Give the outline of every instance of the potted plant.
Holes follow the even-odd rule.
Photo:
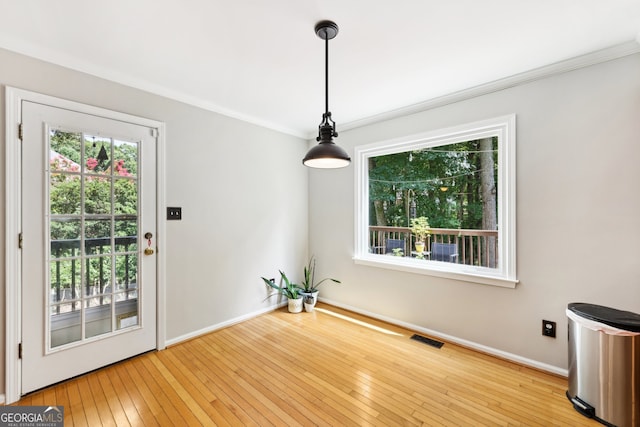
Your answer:
[[[419,217],[411,219],[411,231],[415,236],[415,249],[418,254],[423,254],[425,250],[426,243],[425,242],[427,237],[430,233],[430,228],[427,217],[421,216],[423,217]]]
[[[315,304],[315,298],[309,295],[305,295],[303,299],[304,303],[304,308],[306,312],[312,312],[314,308]]]
[[[284,296],[288,299],[288,311],[292,313],[298,313],[302,311],[303,303],[301,289],[298,285],[290,281],[284,272],[280,271],[281,278],[280,280],[280,284],[277,285],[274,280],[267,279],[263,276],[262,278],[266,285],[276,290],[278,292],[270,294],[267,298],[268,298],[274,295],[280,294]]]
[[[331,278],[325,278],[316,282],[315,279],[315,273],[316,261],[314,257],[312,256],[309,261],[307,266],[304,267],[304,271],[303,280],[301,284],[302,288],[301,293],[306,297],[308,296],[312,298],[311,308],[313,308],[317,301],[317,296],[319,291],[318,286],[327,281],[331,281],[335,283],[341,283],[339,280]]]

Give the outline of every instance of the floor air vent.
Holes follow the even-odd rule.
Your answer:
[[[431,346],[433,347],[440,348],[444,345],[444,343],[439,341],[428,338],[420,335],[414,334],[410,339],[415,340]]]

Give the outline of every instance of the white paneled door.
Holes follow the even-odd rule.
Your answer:
[[[152,349],[156,348],[156,131],[150,127],[23,100],[22,105],[22,284],[21,307],[22,339],[22,363],[21,394],[26,393]]]

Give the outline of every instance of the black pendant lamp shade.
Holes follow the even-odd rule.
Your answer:
[[[315,25],[315,31],[318,36],[325,41],[325,112],[319,127],[318,137],[315,139],[320,143],[311,149],[310,149],[303,160],[303,164],[309,167],[318,168],[341,168],[349,165],[351,160],[347,153],[333,142],[333,138],[339,136],[335,129],[335,122],[332,120],[328,105],[328,41],[336,36],[338,32],[338,27],[333,21],[322,21]]]

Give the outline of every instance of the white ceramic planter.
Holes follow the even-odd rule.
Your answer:
[[[299,313],[302,311],[303,307],[303,298],[304,297],[300,296],[296,299],[288,299],[288,311],[292,313]]]

